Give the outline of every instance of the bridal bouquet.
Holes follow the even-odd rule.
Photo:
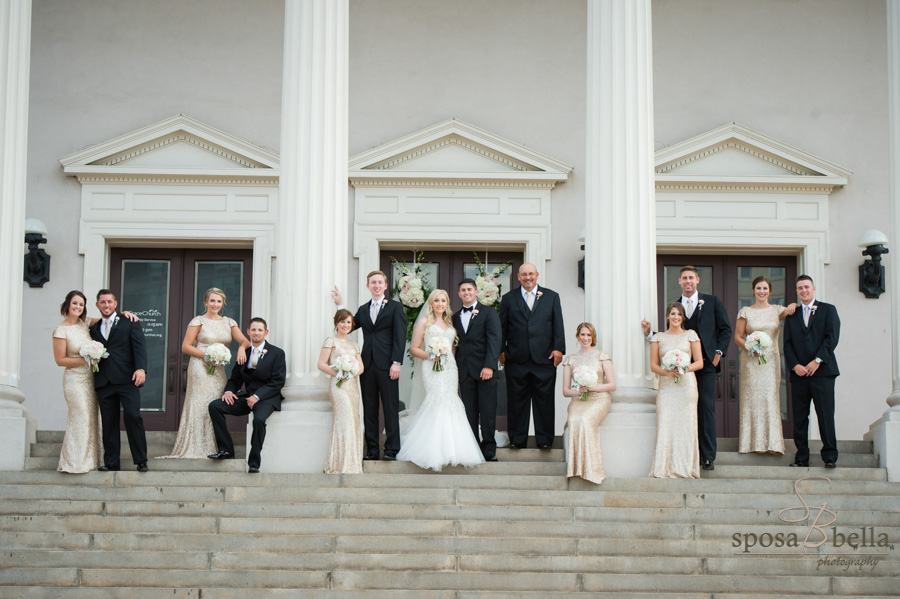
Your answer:
[[[208,374],[213,375],[217,366],[221,365],[223,366],[229,363],[232,357],[229,348],[219,342],[208,346],[205,351],[204,362],[209,364]]]
[[[580,386],[587,387],[591,387],[596,386],[599,381],[598,372],[586,365],[582,365],[574,369],[572,380],[571,388],[576,389]],[[587,391],[581,393],[581,401],[587,401]]]
[[[756,354],[758,358],[758,362],[761,366],[767,363],[763,353],[772,345],[772,340],[769,335],[761,331],[756,331],[746,337],[746,349],[751,355]]]
[[[682,378],[678,375],[682,375],[687,372],[691,362],[691,358],[689,354],[681,350],[674,349],[667,352],[663,357],[661,363],[662,368],[676,372],[675,383],[680,383]]]
[[[79,350],[79,354],[91,367],[92,372],[98,372],[99,370],[98,364],[101,359],[109,357],[109,354],[103,344],[97,341],[93,341],[83,345]]]
[[[333,362],[332,367],[338,372],[336,386],[340,387],[342,383],[358,373],[359,369],[359,363],[355,357],[346,355],[340,355]]]
[[[494,307],[498,310],[501,296],[502,288],[499,277],[507,271],[510,267],[511,263],[507,262],[489,271],[486,264],[481,262],[477,252],[473,252],[478,270],[478,274],[475,278],[478,293],[477,297],[478,301],[485,305]]]
[[[451,351],[451,343],[446,337],[436,336],[427,344],[426,351],[429,359],[434,360],[433,365],[433,371],[444,371],[444,366]]]

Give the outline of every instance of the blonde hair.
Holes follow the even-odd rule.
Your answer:
[[[216,287],[212,287],[205,291],[203,299],[204,305],[208,302],[210,295],[214,294],[219,295],[222,299],[222,308],[224,309],[226,302],[226,294],[220,289]]]
[[[441,295],[443,295],[447,302],[447,308],[444,312],[443,316],[443,320],[447,325],[451,327],[453,326],[452,315],[450,308],[450,302],[448,293],[441,289],[435,289],[428,297],[426,301],[425,308],[426,312],[425,319],[426,328],[427,328],[434,324],[436,320],[432,304],[435,299]]]
[[[384,280],[386,284],[387,282],[387,278],[384,272],[380,270],[374,270],[376,271],[371,271],[366,277],[367,286],[369,284],[370,280],[373,276],[380,275]]]

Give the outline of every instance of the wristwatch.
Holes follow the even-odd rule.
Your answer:
[[[821,358],[817,357],[816,357],[814,361],[818,364],[821,364],[823,360]]]

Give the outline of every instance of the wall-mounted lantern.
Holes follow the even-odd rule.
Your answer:
[[[886,289],[886,276],[885,269],[881,262],[881,256],[890,252],[885,246],[889,243],[886,235],[880,231],[872,229],[864,232],[858,240],[858,247],[865,248],[861,255],[871,257],[859,266],[859,291],[863,293],[866,298],[878,298]]]
[[[47,242],[46,236],[48,232],[46,225],[40,220],[28,217],[25,221],[25,242],[28,246],[28,252],[25,256],[24,263],[24,280],[32,287],[43,287],[50,279],[50,256],[39,245]]]

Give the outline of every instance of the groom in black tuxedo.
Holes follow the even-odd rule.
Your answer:
[[[119,429],[120,405],[133,462],[140,472],[147,472],[147,446],[144,426],[140,411],[141,398],[139,389],[144,383],[146,375],[147,357],[144,335],[140,323],[118,316],[116,297],[110,289],[103,289],[98,292],[96,305],[103,317],[89,329],[92,339],[103,343],[110,356],[99,361],[99,370],[94,376],[94,385],[97,393],[103,429],[104,463],[98,470],[105,471],[119,471],[120,465],[121,439]]]
[[[834,417],[834,390],[836,378],[840,374],[834,352],[839,340],[840,322],[836,309],[833,305],[815,300],[815,288],[812,280],[807,274],[797,277],[796,290],[802,306],[794,314],[786,317],[784,328],[784,352],[787,366],[790,370],[792,407],[796,453],[793,467],[809,467],[808,426],[810,404],[814,401],[823,447],[820,453],[827,469],[836,467],[838,453]]]
[[[479,440],[479,419],[481,424],[481,450],[486,461],[497,461],[496,454],[495,426],[497,403],[497,379],[494,372],[497,367],[502,335],[500,320],[496,310],[477,301],[477,286],[474,280],[467,278],[459,283],[458,294],[463,303],[463,308],[451,317],[459,339],[455,356],[457,362],[460,394],[475,440]]]
[[[722,301],[714,295],[701,294],[698,290],[700,280],[698,270],[693,266],[685,266],[680,270],[679,283],[683,292],[681,297],[673,300],[684,304],[686,315],[685,329],[697,332],[701,342],[703,369],[696,371],[698,390],[698,427],[700,462],[703,470],[714,470],[717,449],[715,412],[714,407],[716,378],[721,369],[720,362],[724,358],[733,335],[728,316]],[[650,333],[650,322],[642,321],[643,333],[649,337]]]
[[[383,460],[394,461],[400,449],[399,414],[399,378],[406,345],[407,322],[402,303],[387,298],[387,277],[381,270],[368,273],[366,286],[373,298],[359,307],[354,317],[354,329],[361,328],[363,332],[363,344],[361,352],[364,370],[360,378],[363,406],[366,449],[364,460],[379,460],[379,397],[384,416],[386,437]],[[343,309],[340,291],[335,287],[332,296],[338,309]]]
[[[512,448],[524,448],[527,443],[530,417],[533,408],[535,435],[538,448],[550,450],[555,434],[555,393],[556,371],[565,351],[565,335],[559,295],[550,289],[537,287],[538,274],[534,265],[525,262],[519,269],[517,276],[521,286],[503,295],[500,310],[500,317],[502,334],[501,355],[507,371],[508,431]]]
[[[286,361],[284,350],[264,341],[268,333],[266,320],[255,316],[250,321],[247,333],[251,346],[245,350],[247,359],[244,364],[235,364],[222,397],[211,402],[208,407],[218,447],[218,453],[209,455],[209,459],[234,459],[233,441],[226,425],[226,415],[241,416],[253,413],[253,427],[247,462],[249,473],[258,473],[261,463],[261,452],[266,434],[266,420],[275,411],[280,411],[283,397],[281,392],[286,380]]]

